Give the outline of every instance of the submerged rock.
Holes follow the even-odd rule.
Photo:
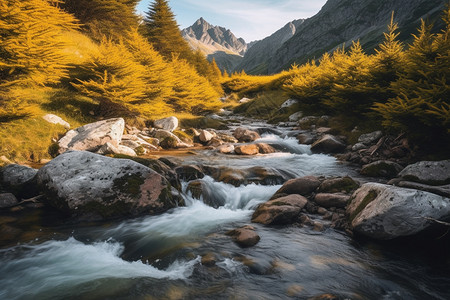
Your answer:
[[[252,222],[256,223],[260,223],[268,225],[271,224],[287,224],[291,223],[296,220],[301,211],[308,201],[305,197],[296,194],[292,194],[287,196],[271,200],[259,206],[255,211],[252,217]]]
[[[436,185],[441,185],[450,183],[450,160],[446,160],[442,161],[422,161],[408,166],[399,173],[399,177],[405,180],[417,182],[425,184]]]
[[[97,151],[100,147],[108,142],[115,146],[118,146],[122,138],[124,130],[125,123],[123,118],[117,118],[115,119],[110,119],[88,124],[67,132],[65,136],[58,141],[59,149],[59,153],[63,153],[68,150]]]
[[[250,247],[255,245],[260,241],[260,237],[257,233],[254,227],[249,225],[247,225],[230,231],[226,233],[228,235],[232,237],[234,242],[238,244],[239,246],[244,247]]]
[[[349,216],[354,231],[363,235],[373,238],[383,240],[391,239],[403,236],[413,235],[420,232],[426,228],[431,224],[430,219],[439,220],[444,220],[450,218],[450,199],[427,192],[375,183],[366,183],[355,192],[350,203],[347,208],[347,213]]]
[[[151,169],[128,159],[115,159],[83,151],[71,151],[63,154],[54,159],[38,171],[37,180],[41,189],[45,194],[47,203],[64,212],[74,216],[97,219],[104,219],[128,216],[134,216],[145,213],[154,214],[163,212],[178,205],[178,199],[171,193],[171,186],[166,179]]]

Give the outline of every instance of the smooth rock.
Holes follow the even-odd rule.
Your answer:
[[[375,183],[366,183],[353,194],[351,202],[347,208],[347,213],[350,218],[351,224],[355,232],[375,239],[386,240],[404,236],[413,235],[420,232],[428,227],[432,223],[428,218],[436,220],[444,220],[450,218],[450,199],[427,192]]]
[[[300,177],[302,178],[291,179],[284,183],[282,187],[275,194],[297,194],[306,196],[310,194],[316,190],[320,185],[320,181],[317,177],[313,176]]]
[[[128,216],[136,216],[144,213],[151,214],[161,213],[178,205],[178,199],[172,193],[171,186],[164,177],[142,164],[126,159],[115,159],[84,151],[69,151],[57,157],[38,171],[37,180],[40,187],[46,196],[46,203],[66,213],[79,217],[91,219],[107,219]]]
[[[199,138],[201,142],[206,143],[212,140],[214,136],[212,133],[206,130],[201,130],[200,133]]]
[[[344,151],[346,147],[346,146],[341,140],[336,137],[332,135],[326,134],[313,143],[311,147],[311,151],[314,153],[339,153]]]
[[[19,203],[19,202],[15,196],[11,193],[0,193],[0,209],[4,208],[8,208],[13,206]]]
[[[399,177],[405,180],[417,182],[432,185],[441,185],[450,183],[450,160],[445,160],[443,161],[422,161],[408,166],[399,173]]]
[[[380,131],[375,131],[375,132],[364,134],[363,134],[358,138],[358,142],[363,144],[366,145],[370,145],[376,143],[382,136],[382,132]]]
[[[259,150],[259,153],[262,154],[269,154],[277,152],[276,149],[269,145],[264,143],[260,143],[256,144]]]
[[[255,155],[259,153],[260,149],[257,144],[247,144],[245,145],[236,146],[235,149],[235,153],[239,155]]]
[[[226,145],[222,145],[217,148],[218,151],[223,154],[229,154],[233,153],[235,149],[234,145],[230,144],[224,144]]]
[[[202,256],[201,260],[201,264],[207,267],[211,267],[215,266],[217,259],[215,254],[210,252]]]
[[[360,172],[363,175],[372,177],[376,177],[393,178],[397,176],[399,172],[403,169],[400,165],[394,162],[385,160],[380,160],[363,166]]]
[[[247,98],[243,97],[245,98],[240,99],[239,102],[240,104],[247,103],[251,101],[251,99]]]
[[[238,128],[233,132],[233,136],[240,142],[252,142],[258,139],[262,137],[255,131],[250,130],[243,128]]]
[[[252,222],[256,223],[260,223],[268,225],[271,224],[288,224],[293,222],[297,218],[301,211],[308,201],[305,197],[296,194],[292,194],[287,196],[271,200],[259,206],[255,211],[252,217]]]
[[[323,193],[335,193],[339,192],[348,193],[353,191],[359,187],[359,183],[347,176],[346,177],[342,177],[327,179],[323,181],[320,185],[318,189],[318,192]]]
[[[335,207],[340,208],[344,208],[349,200],[350,196],[342,194],[326,193],[317,193],[314,198],[314,202],[323,207],[328,208]]]
[[[30,198],[35,196],[39,194],[35,181],[35,177],[38,171],[38,170],[26,166],[15,164],[9,164],[0,169],[0,184],[6,191],[11,192],[20,198]]]
[[[289,99],[287,100],[282,104],[280,108],[287,108],[292,106],[298,103],[300,101],[296,99]]]
[[[228,235],[232,237],[234,242],[238,244],[239,246],[244,247],[250,247],[255,245],[260,241],[260,237],[253,226],[246,225],[246,226],[241,227],[230,231],[226,233]]]
[[[61,125],[65,128],[68,129],[70,129],[70,124],[64,120],[60,117],[56,115],[52,114],[47,114],[42,117],[45,121],[46,121],[52,124],[56,124]]]
[[[352,146],[352,151],[358,151],[363,149],[367,149],[368,147],[368,146],[362,143],[356,143],[356,144]]]
[[[154,121],[154,126],[159,129],[161,129],[172,132],[178,127],[179,122],[177,118],[173,116],[171,117],[165,118]]]
[[[289,116],[289,118],[288,118],[290,122],[295,122],[299,121],[302,117],[303,116],[303,112],[299,111],[300,112],[297,112]]]
[[[111,143],[107,142],[96,152],[99,154],[105,155],[108,154],[120,154],[135,157],[133,156],[137,156],[136,152],[132,149],[129,147],[122,145],[115,146]]]
[[[100,147],[108,142],[117,147],[122,139],[125,123],[123,118],[117,118],[115,119],[110,119],[88,124],[67,132],[65,136],[58,141],[59,149],[59,153],[63,153],[68,150],[76,150],[97,151]]]
[[[419,183],[415,182],[403,181],[399,181],[396,185],[400,187],[408,188],[425,191],[439,195],[445,197],[450,198],[450,183],[449,185],[437,186],[433,186]]]
[[[180,179],[182,180],[189,181],[203,178],[205,175],[199,166],[193,165],[184,165],[175,168],[175,171]]]
[[[309,133],[299,133],[301,134],[297,135],[297,139],[300,144],[311,145],[316,139],[316,138],[313,134]]]

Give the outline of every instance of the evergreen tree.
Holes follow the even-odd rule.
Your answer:
[[[170,8],[167,0],[156,0],[151,3],[145,20],[146,32],[146,36],[160,54],[168,59],[172,59],[172,57],[176,57],[190,60],[193,56],[192,52],[187,42],[183,38],[180,31],[174,16]]]

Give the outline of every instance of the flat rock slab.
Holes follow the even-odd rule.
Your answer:
[[[151,169],[128,159],[116,159],[103,156],[84,151],[69,151],[57,157],[40,169],[37,175],[38,184],[46,196],[46,201],[55,208],[72,215],[100,219],[106,219],[127,216],[134,216],[145,213],[152,214],[160,213],[176,206],[177,202],[172,195],[170,185],[166,179]]]
[[[366,236],[376,239],[385,240],[417,234],[428,227],[431,223],[428,218],[436,220],[443,220],[450,217],[450,199],[445,197],[430,193],[416,190],[375,183],[366,183],[354,193],[351,203],[348,205],[347,210],[354,231]]]
[[[68,150],[93,151],[93,152],[97,151],[100,147],[108,142],[117,147],[122,139],[125,123],[123,118],[116,118],[114,119],[110,119],[88,124],[67,132],[65,136],[58,141],[59,149],[59,153],[63,153]]]

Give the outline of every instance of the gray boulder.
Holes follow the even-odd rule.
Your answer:
[[[303,116],[303,112],[297,112],[289,116],[288,120],[291,122],[295,122],[299,121],[302,117]]]
[[[442,161],[422,161],[408,166],[399,173],[399,177],[405,180],[417,182],[426,184],[435,185],[441,185],[450,183],[450,160],[446,160]]]
[[[427,192],[375,183],[366,183],[353,194],[351,202],[347,208],[347,213],[354,231],[361,234],[375,239],[386,240],[404,236],[414,235],[425,229],[431,224],[430,219],[439,220],[444,220],[450,217],[450,199]]]
[[[366,145],[370,145],[378,141],[382,136],[382,132],[380,131],[375,131],[375,132],[364,134],[363,134],[358,138],[358,142],[363,144]]]
[[[9,193],[0,193],[0,209],[4,208],[8,208],[13,206],[19,203],[17,199],[13,194]]]
[[[167,118],[161,119],[154,121],[154,126],[157,128],[169,131],[171,132],[175,130],[178,126],[178,120],[176,117],[172,116]]]
[[[339,153],[344,151],[346,147],[346,145],[338,138],[332,135],[327,134],[323,136],[320,139],[313,143],[311,147],[311,151],[314,153]]]
[[[289,99],[287,100],[282,104],[280,108],[287,108],[292,106],[298,103],[300,101],[296,99]]]
[[[122,138],[125,125],[124,118],[116,118],[114,119],[110,119],[88,124],[67,132],[65,136],[58,141],[59,149],[59,153],[63,153],[68,150],[92,151],[93,152],[97,151],[100,147],[108,142],[115,146],[118,146]]]
[[[15,164],[10,164],[0,169],[0,186],[3,186],[3,188],[21,198],[28,198],[36,196],[38,193],[34,179],[38,171],[38,170],[26,166]]]
[[[145,213],[152,214],[161,213],[178,205],[177,199],[171,192],[171,186],[166,179],[148,167],[127,159],[115,159],[84,151],[69,151],[57,157],[39,170],[37,176],[37,182],[46,196],[46,202],[57,209],[77,217],[99,219],[107,219],[125,216],[134,216]]]

